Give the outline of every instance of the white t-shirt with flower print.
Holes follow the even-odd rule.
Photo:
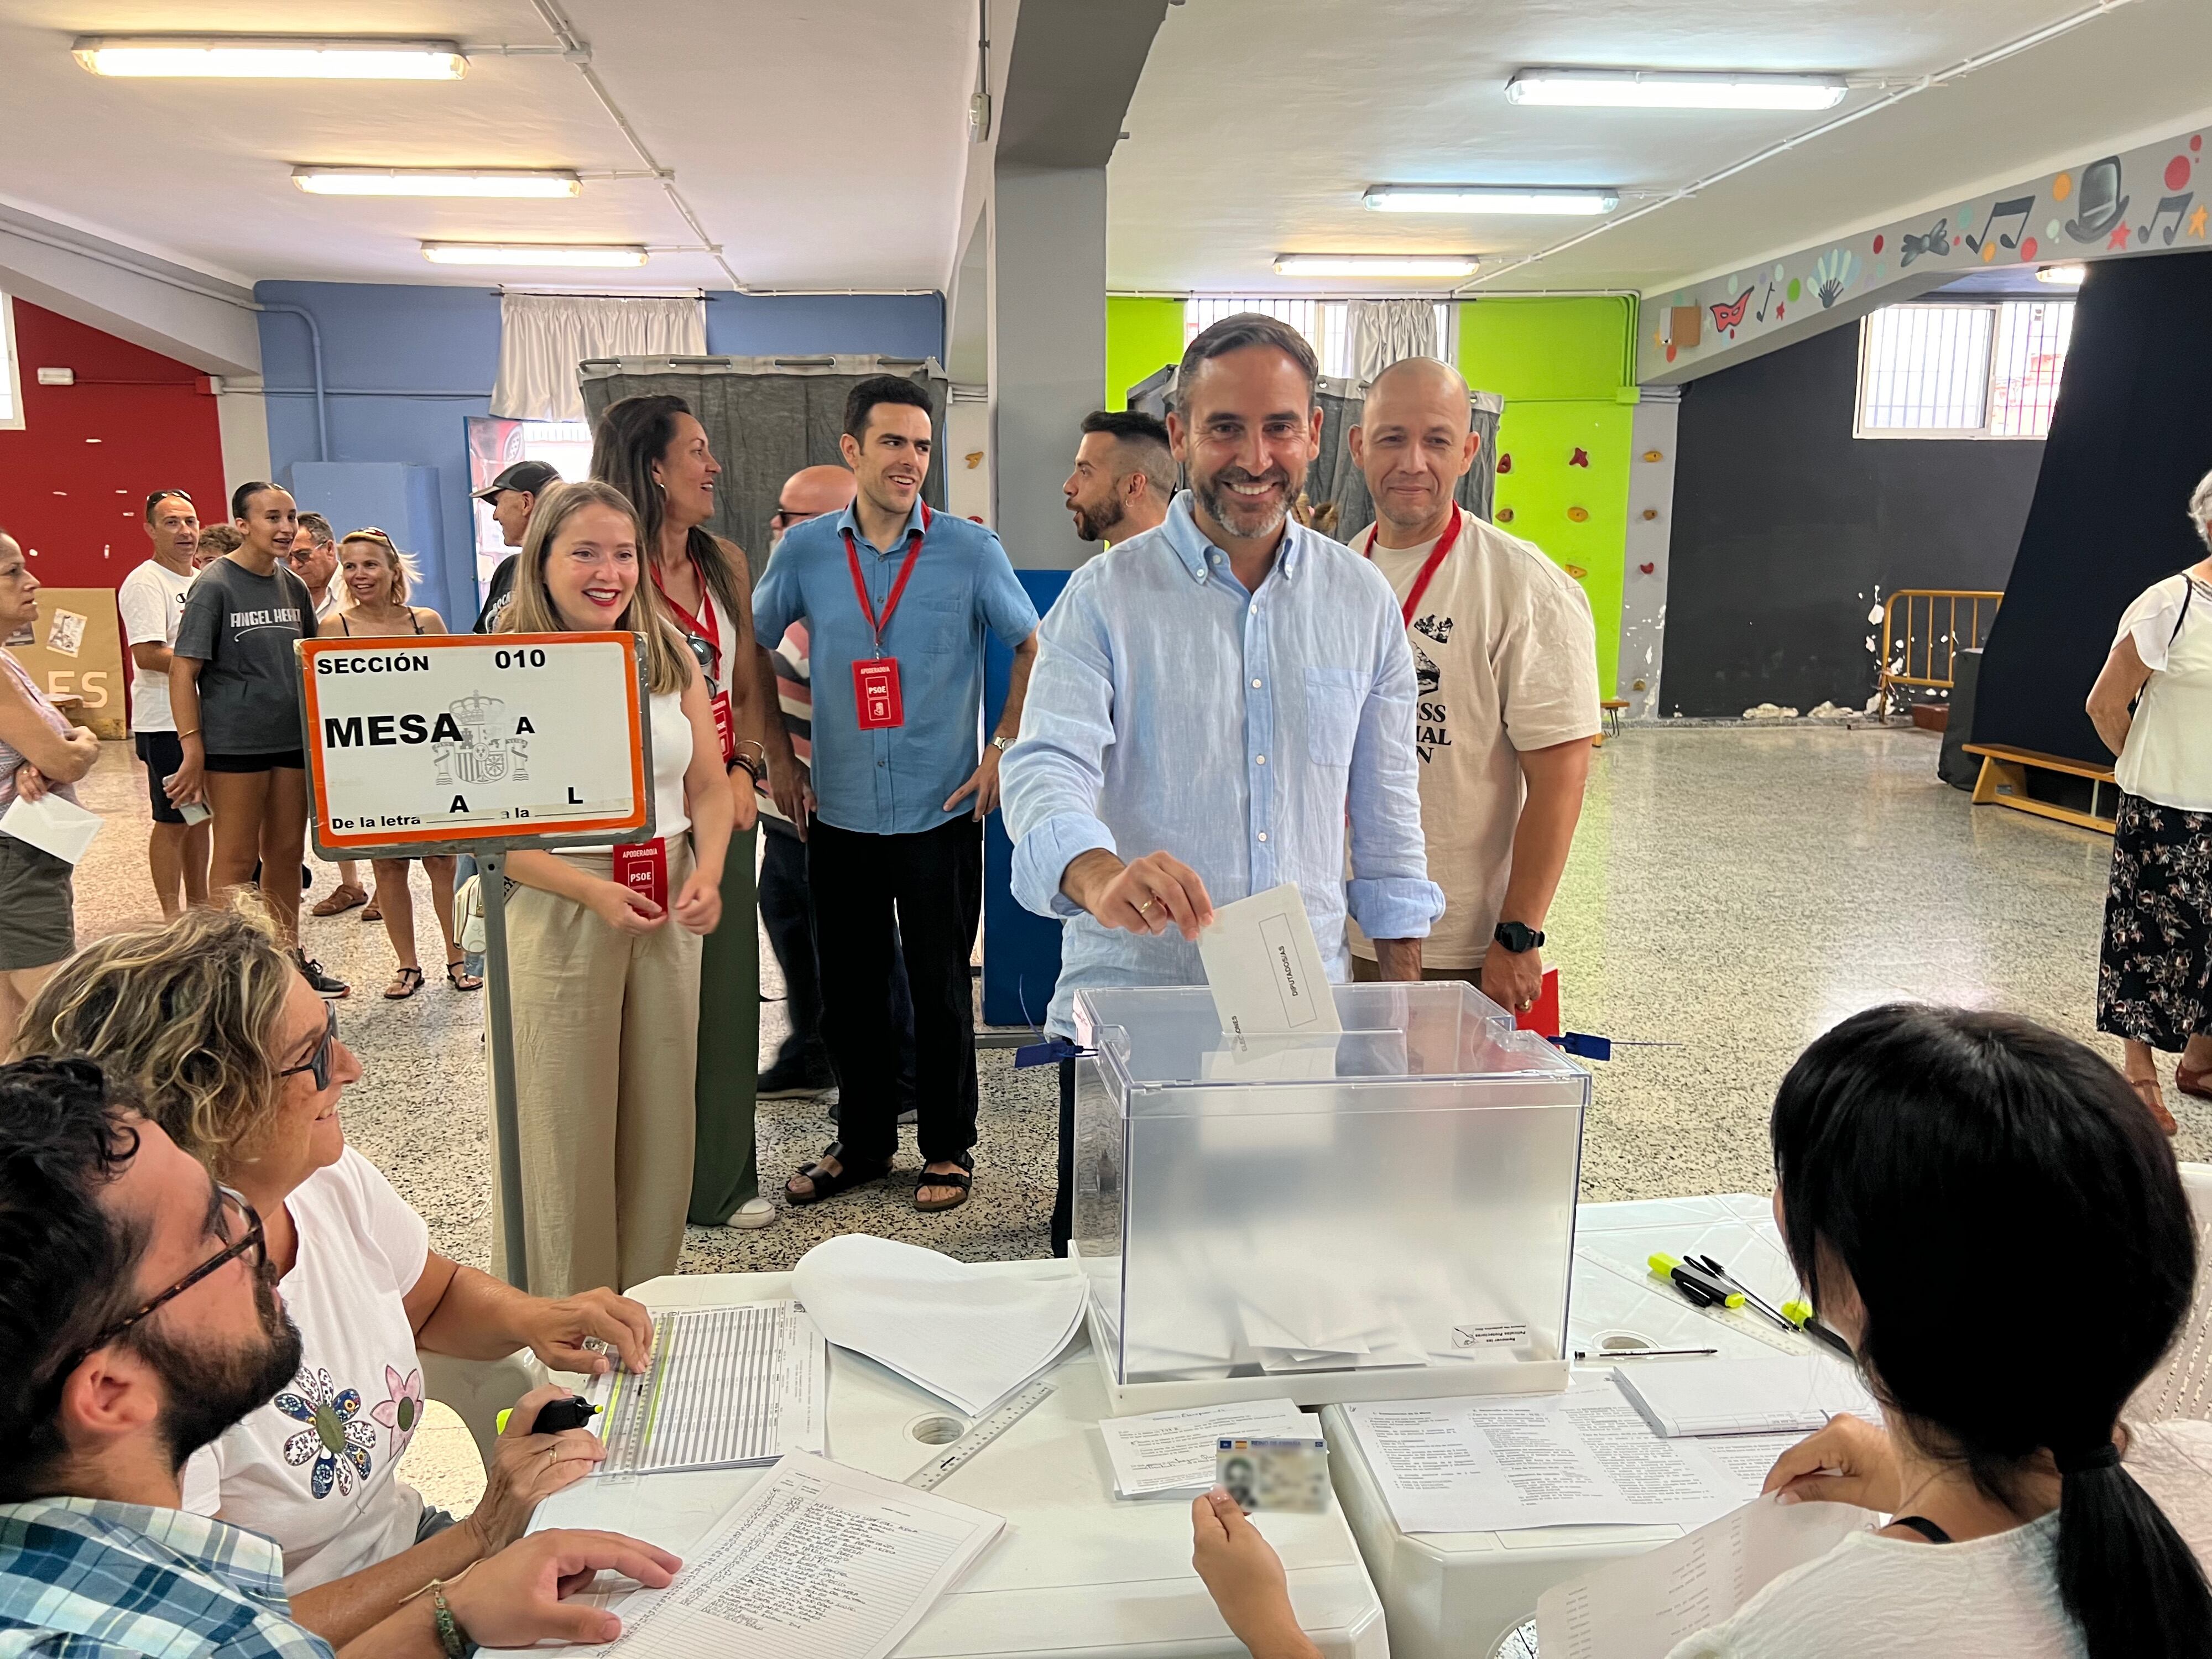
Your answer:
[[[264,1534],[283,1549],[287,1593],[295,1595],[385,1560],[413,1545],[424,1506],[419,1495],[396,1477],[396,1464],[422,1418],[424,1388],[404,1298],[420,1277],[428,1254],[427,1225],[368,1159],[349,1146],[337,1162],[311,1176],[285,1200],[299,1236],[296,1262],[278,1288],[305,1344],[302,1367],[288,1388],[187,1462],[183,1506]]]

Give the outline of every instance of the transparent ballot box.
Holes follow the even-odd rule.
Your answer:
[[[1340,1035],[1237,1037],[1224,1034],[1206,988],[1085,989],[1073,1001],[1078,1041],[1089,1052],[1076,1061],[1073,1249],[1091,1284],[1090,1326],[1118,1413],[1285,1394],[1303,1403],[1562,1389],[1568,1380],[1567,1305],[1588,1073],[1463,981],[1334,986]]]

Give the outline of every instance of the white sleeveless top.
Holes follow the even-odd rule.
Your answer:
[[[684,781],[694,753],[694,732],[682,708],[680,693],[652,694],[648,710],[653,755],[656,835],[662,839],[672,839],[690,828]]]
[[[2212,811],[2212,586],[2183,573],[2166,578],[2141,595],[2123,618],[2118,635],[2134,636],[2141,659],[2152,670],[2115,768],[2116,780],[2126,793],[2163,806],[2193,812]]]

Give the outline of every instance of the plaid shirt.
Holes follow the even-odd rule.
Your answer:
[[[0,1505],[0,1659],[334,1659],[330,1644],[292,1622],[283,1582],[283,1554],[270,1540],[220,1521],[175,1510],[71,1497]]]

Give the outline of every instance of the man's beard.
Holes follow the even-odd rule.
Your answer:
[[[1106,539],[1109,532],[1118,527],[1126,515],[1121,498],[1117,495],[1109,496],[1095,508],[1079,503],[1073,504],[1077,532],[1080,538],[1089,543]]]
[[[1214,521],[1239,539],[1251,540],[1273,535],[1286,521],[1304,475],[1293,478],[1279,465],[1257,476],[1239,468],[1230,468],[1200,480],[1194,477],[1190,484],[1205,510]],[[1281,488],[1275,503],[1263,507],[1237,496],[1226,488],[1231,481],[1240,483],[1279,482]]]
[[[272,1283],[264,1274],[256,1279],[255,1296],[262,1340],[251,1346],[219,1352],[181,1344],[155,1331],[143,1331],[134,1345],[161,1376],[168,1399],[161,1427],[176,1467],[180,1469],[191,1455],[270,1401],[298,1373],[304,1352],[301,1333],[276,1299]]]

